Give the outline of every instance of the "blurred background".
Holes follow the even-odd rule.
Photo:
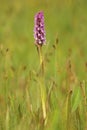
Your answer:
[[[64,103],[66,99],[67,91],[67,81],[69,77],[67,70],[67,60],[68,62],[70,57],[72,67],[71,78],[71,82],[75,82],[73,86],[78,86],[75,80],[80,81],[87,81],[87,0],[0,0],[0,130],[4,130],[6,124],[6,130],[8,130],[9,123],[12,130],[13,126],[18,126],[13,128],[16,130],[25,127],[26,130],[28,127],[33,130],[38,124],[33,119],[32,113],[30,115],[28,108],[26,104],[29,104],[28,93],[30,93],[30,102],[32,105],[33,110],[37,110],[35,117],[38,121],[38,114],[40,110],[38,109],[40,104],[40,93],[38,88],[38,84],[32,79],[36,79],[35,75],[31,75],[30,71],[38,72],[39,64],[39,60],[37,51],[33,35],[34,33],[34,17],[37,12],[42,11],[44,12],[45,21],[46,39],[46,46],[43,46],[43,53],[46,54],[52,50],[52,55],[50,56],[49,61],[50,61],[46,66],[46,70],[45,75],[47,91],[49,87],[52,82],[52,78],[54,80],[58,87],[54,88],[56,90],[52,90],[51,105],[50,109],[54,111],[50,114],[50,110],[48,112],[50,116],[48,122],[47,127],[53,130],[59,129],[59,127],[64,130],[63,124],[65,124],[65,117],[60,116],[67,111]],[[57,48],[53,52],[53,46],[55,43],[57,36],[59,41]],[[80,101],[80,93],[78,97],[74,96],[77,103],[75,107],[77,107]],[[26,92],[26,86],[28,86],[28,92]],[[52,128],[48,126],[51,125],[52,120]],[[31,123],[32,119],[35,123]],[[29,126],[29,122],[32,125]],[[56,124],[59,124],[58,128]],[[78,94],[76,90],[76,94]],[[28,81],[29,78],[29,83]],[[83,121],[84,123],[84,118]],[[20,126],[19,124],[20,121]]]
[[[58,33],[60,48],[59,52],[62,59],[62,55],[66,55],[68,49],[70,48],[74,51],[73,54],[74,60],[79,61],[79,64],[77,61],[78,67],[81,67],[82,62],[86,62],[87,54],[86,55],[87,49],[87,41],[86,37],[87,31],[87,1],[85,0],[42,0],[44,1],[38,0],[0,0],[0,45],[11,50],[12,58],[11,64],[15,64],[15,66],[19,66],[21,64],[26,64],[30,67],[36,66],[33,64],[37,58],[36,51],[36,49],[34,45],[33,31],[34,25],[34,15],[39,11],[43,11],[45,16],[45,20],[46,38],[47,44],[51,45],[55,42],[55,38]],[[82,60],[81,62],[78,57],[82,56]]]
[[[25,71],[25,75],[26,75],[30,72],[29,71],[33,69],[33,70],[37,71],[39,64],[39,60],[37,51],[34,42],[34,36],[33,38],[34,30],[34,17],[37,12],[42,11],[44,12],[45,21],[46,39],[46,46],[42,46],[45,53],[49,52],[49,51],[52,47],[52,46],[55,42],[57,36],[58,36],[59,42],[58,46],[56,50],[56,57],[55,54],[50,58],[50,64],[46,65],[49,70],[47,69],[46,72],[47,78],[55,75],[55,78],[57,78],[57,81],[61,79],[62,79],[65,74],[63,73],[66,65],[67,59],[70,52],[71,54],[71,58],[75,70],[74,70],[79,80],[86,79],[87,77],[87,65],[87,40],[86,36],[87,32],[87,1],[85,0],[54,0],[56,1],[50,0],[42,0],[44,1],[39,0],[35,1],[35,0],[30,1],[28,0],[4,0],[2,1],[0,0],[0,50],[3,51],[4,55],[7,55],[3,58],[1,55],[0,71],[3,72],[3,71],[5,67],[9,74],[9,72],[8,68],[11,67],[15,69],[20,70],[21,67],[25,66],[25,69],[27,66],[27,71]],[[56,75],[56,74],[61,75],[61,77]],[[2,85],[0,86],[3,86],[3,82]]]

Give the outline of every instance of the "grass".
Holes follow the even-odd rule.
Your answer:
[[[57,0],[53,1],[52,0],[38,1],[19,0],[11,1],[4,0],[0,2],[0,130],[36,130],[87,130],[87,100],[86,102],[87,94],[87,46],[87,41],[86,37],[87,31],[87,7],[86,9],[87,2],[84,0],[68,0],[70,1],[65,0],[61,1]],[[39,63],[39,59],[38,55],[37,50],[34,44],[33,32],[34,22],[34,14],[40,10],[44,10],[45,20],[46,35],[47,45],[43,47],[44,67],[44,83],[42,84],[41,73],[41,67]],[[44,119],[43,112],[42,102],[41,97],[41,90],[42,86],[45,92],[45,101],[44,99],[46,110],[46,119]]]

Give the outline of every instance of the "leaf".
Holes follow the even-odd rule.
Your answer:
[[[80,89],[77,87],[76,86],[73,92],[72,99],[72,112],[74,112],[77,108],[79,105],[81,101],[81,96]]]

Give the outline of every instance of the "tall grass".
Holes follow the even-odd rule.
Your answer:
[[[87,48],[86,41],[87,19],[86,15],[87,11],[86,4],[85,0],[81,1],[74,1],[70,0],[69,2],[65,1],[61,2],[57,1],[43,1],[45,2],[38,1],[34,1],[30,2],[26,0],[24,1],[17,0],[13,2],[4,0],[5,1],[0,1],[0,16],[1,14],[0,23],[0,130],[55,130],[87,130],[87,68]],[[45,15],[47,45],[43,47],[43,59],[39,65],[39,59],[37,51],[33,43],[33,20],[35,12],[42,9]],[[42,71],[41,66],[43,67],[44,63],[44,75],[42,79]],[[59,35],[55,38],[56,33]],[[44,120],[45,115],[46,119]]]

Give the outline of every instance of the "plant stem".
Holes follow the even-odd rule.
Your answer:
[[[87,120],[87,102],[86,98],[87,100],[86,93],[86,85],[84,79],[81,83],[80,81],[80,85],[82,92],[84,104],[84,110],[85,116],[85,120]],[[87,130],[87,123],[85,121],[85,130]]]
[[[68,95],[67,104],[67,130],[71,130],[71,102],[72,90],[70,90]]]
[[[43,78],[44,74],[44,65],[42,52],[42,46],[40,45],[38,45],[37,48],[39,56],[40,61],[40,65],[41,75]]]
[[[44,80],[44,66],[42,52],[42,47],[43,46],[39,45],[37,47],[40,60],[40,67],[41,73],[39,82],[40,86],[41,96],[41,101],[42,105],[43,117],[44,121],[46,118],[46,98],[45,87],[44,83],[45,85]]]

